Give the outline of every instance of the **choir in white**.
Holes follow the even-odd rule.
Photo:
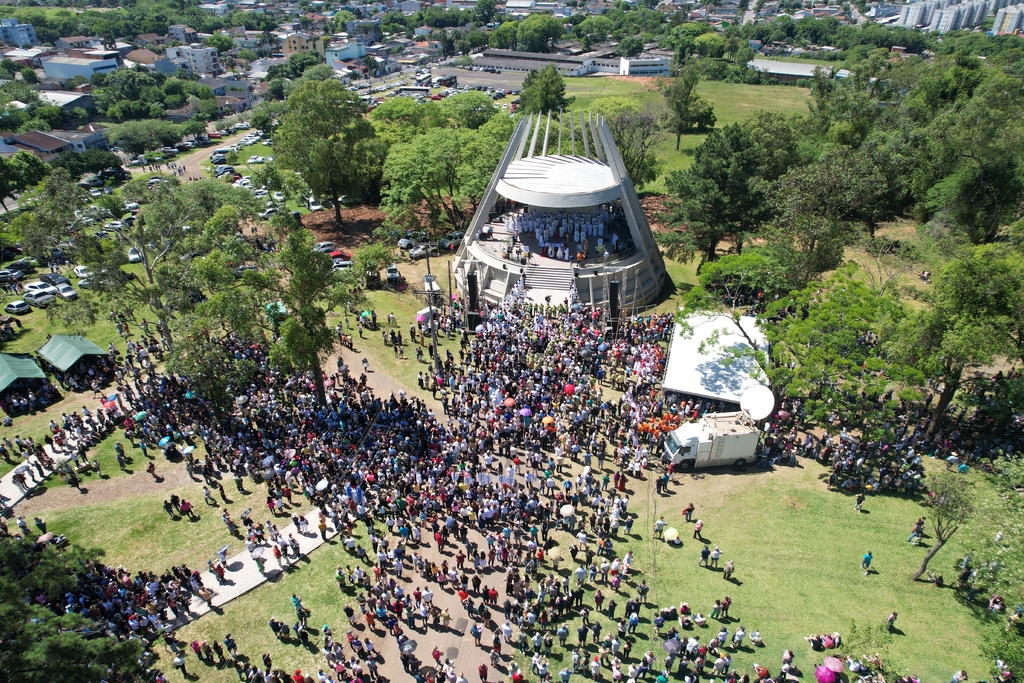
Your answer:
[[[612,231],[609,242],[604,242],[615,212],[622,213],[619,208],[601,205],[592,213],[575,213],[562,210],[556,213],[549,213],[528,209],[509,213],[504,216],[504,221],[510,233],[521,237],[532,233],[537,242],[540,255],[565,261],[575,258],[587,258],[592,255],[590,247],[594,243],[593,255],[606,256],[616,251],[620,241],[619,236]]]

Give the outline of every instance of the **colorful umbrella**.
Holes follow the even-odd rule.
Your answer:
[[[551,424],[555,422],[555,418],[551,416],[546,416],[541,420],[542,424],[546,425]]]
[[[507,407],[514,407],[516,401],[512,398],[506,398],[503,404]]]
[[[171,442],[171,437],[169,436],[164,436],[158,443],[159,447],[164,448],[166,448]]]
[[[825,658],[823,661],[823,666],[835,673],[842,673],[845,668],[844,663],[836,657],[831,656]]]
[[[569,517],[574,515],[575,511],[574,507],[568,504],[561,507],[560,511],[561,517]]]
[[[573,384],[568,383],[564,385],[564,393],[568,395],[572,395],[574,394],[575,388]]]
[[[679,533],[677,529],[672,527],[665,530],[664,534],[664,538],[666,541],[673,542],[678,541],[679,537]]]
[[[528,417],[532,416],[532,412],[530,408],[526,407],[525,407],[521,409],[520,408],[519,414],[524,417]]]
[[[144,420],[147,416],[147,412],[145,411],[141,411],[137,413],[136,414],[134,419],[137,420]]]
[[[835,683],[836,679],[836,673],[824,666],[818,666],[815,670],[815,677],[818,683]]]

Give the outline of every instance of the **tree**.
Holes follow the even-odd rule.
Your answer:
[[[383,169],[385,185],[383,204],[392,221],[405,212],[413,212],[420,223],[436,229],[444,219],[453,230],[466,230],[504,146],[499,137],[492,136],[496,119],[476,131],[461,129],[432,129],[408,143],[394,146],[388,155]]]
[[[0,203],[6,211],[6,200],[13,198],[40,182],[46,175],[48,171],[47,166],[36,156],[26,151],[19,151],[10,157],[0,157]]]
[[[96,324],[98,309],[93,300],[81,298],[66,302],[59,306],[51,306],[46,309],[47,319],[51,325],[58,325],[72,335],[83,336]]]
[[[676,135],[676,150],[678,152],[682,135],[688,133],[695,127],[700,129],[713,127],[716,121],[711,104],[696,94],[696,87],[700,79],[696,65],[687,65],[680,69],[673,77],[661,80],[659,86],[668,108],[668,129]]]
[[[368,277],[373,276],[378,277],[381,269],[394,261],[393,247],[385,242],[380,241],[367,244],[357,249],[354,255],[355,259],[356,272],[363,274]]]
[[[926,299],[932,306],[915,314],[893,332],[888,351],[896,359],[919,370],[928,380],[942,387],[928,427],[929,435],[940,425],[951,402],[963,383],[965,370],[971,365],[986,366],[1000,358],[1019,357],[1019,348],[1016,343],[1018,326],[1013,317],[1019,314],[1019,303],[1024,295],[1019,269],[1019,254],[1000,255],[991,247],[979,247],[961,257],[947,262],[935,277]]]
[[[646,184],[655,180],[658,175],[658,163],[654,150],[663,137],[661,123],[662,113],[653,105],[626,98],[615,97],[601,99],[594,102],[593,108],[605,115],[609,128],[626,170],[635,187],[639,190]]]
[[[234,42],[230,36],[219,33],[215,33],[205,40],[204,45],[215,48],[220,55],[234,48]]]
[[[121,146],[128,154],[136,155],[165,146],[172,146],[181,140],[182,132],[180,127],[167,121],[129,121],[110,128],[105,131],[108,142],[112,145]]]
[[[494,101],[486,94],[482,92],[465,92],[443,99],[440,106],[443,114],[458,127],[476,129],[486,123],[497,111]],[[395,100],[408,98],[394,98]]]
[[[40,255],[49,254],[51,250],[67,239],[70,234],[84,227],[81,216],[77,213],[85,204],[88,195],[84,189],[76,185],[66,169],[55,167],[46,178],[38,192],[34,195],[33,219],[30,223],[23,225],[21,230],[24,248],[27,253]]]
[[[481,24],[489,24],[493,19],[496,13],[496,5],[495,0],[478,0],[474,7],[474,17],[477,22]]]
[[[898,404],[891,390],[896,381],[905,386],[902,398],[919,398],[913,386],[922,382],[919,374],[888,358],[884,344],[879,340],[885,329],[905,316],[903,308],[895,298],[878,293],[861,282],[855,267],[847,265],[822,282],[815,282],[773,302],[762,315],[762,325],[772,349],[770,378],[779,395],[802,398],[808,419],[832,432],[835,414],[848,429],[856,429],[869,439],[896,438],[887,426],[893,422]],[[772,295],[765,291],[762,300]]]
[[[366,181],[359,171],[366,149],[362,143],[374,136],[373,125],[363,116],[365,107],[355,94],[347,90],[338,80],[316,82],[305,82],[299,85],[288,98],[288,112],[282,116],[279,128],[275,134],[275,144],[278,151],[277,159],[283,166],[300,173],[318,200],[331,202],[335,209],[335,217],[338,224],[342,222],[339,199],[344,196],[360,197]]]
[[[248,62],[252,62],[260,59],[256,52],[250,49],[246,48],[239,51],[239,58]]]
[[[499,49],[506,49],[515,50],[518,46],[518,22],[511,20],[502,22],[500,26],[490,33],[488,44],[492,47]]]
[[[644,43],[642,39],[638,36],[625,36],[619,43],[616,49],[616,55],[624,57],[632,57],[638,55],[643,51]]]
[[[532,14],[518,24],[516,42],[519,49],[524,51],[541,52],[548,52],[553,41],[557,40],[562,35],[562,23],[552,15],[544,14]]]
[[[332,328],[327,321],[327,311],[351,300],[351,288],[344,281],[343,276],[333,271],[332,261],[328,255],[313,250],[316,237],[308,230],[295,230],[286,237],[275,270],[266,273],[265,289],[283,303],[288,314],[280,326],[280,335],[271,349],[271,358],[282,367],[293,367],[311,373],[319,404],[326,405],[322,364],[333,350],[337,340]]]
[[[799,160],[797,138],[792,122],[779,114],[760,113],[744,122],[713,130],[695,151],[693,163],[689,169],[675,172],[668,177],[669,198],[665,220],[677,230],[660,232],[657,236],[663,247],[685,259],[700,255],[702,264],[716,259],[718,246],[724,241],[733,241],[738,254],[746,237],[756,232],[770,215],[764,193],[766,188]]]
[[[958,473],[950,472],[942,472],[930,478],[929,486],[931,499],[930,505],[932,526],[934,533],[934,542],[923,558],[920,566],[912,576],[912,581],[917,581],[927,570],[929,562],[945,544],[970,518],[974,511],[974,495],[973,486],[966,477]]]
[[[550,64],[538,70],[531,70],[524,80],[521,95],[521,111],[528,113],[542,113],[550,111],[555,112],[567,107],[574,101],[574,97],[566,97],[564,79],[554,66]]]
[[[52,545],[37,549],[32,538],[2,540],[0,547],[0,636],[5,644],[0,650],[0,669],[6,678],[32,683],[45,683],[58,680],[70,680],[93,683],[115,679],[131,680],[144,673],[139,661],[144,642],[138,639],[119,641],[105,635],[93,636],[88,632],[103,633],[105,625],[77,611],[64,612],[64,593],[78,589],[80,575],[90,570],[90,564],[96,561],[97,551],[87,551],[73,545],[59,550]]]
[[[182,185],[163,183],[148,191],[140,180],[126,185],[123,196],[145,202],[136,221],[118,231],[117,241],[109,247],[107,241],[81,236],[78,258],[93,274],[94,286],[114,298],[121,308],[136,310],[146,306],[162,323],[161,333],[169,349],[173,347],[171,323],[179,312],[189,310],[194,306],[191,295],[196,286],[193,275],[194,255],[208,253],[216,247],[223,249],[236,235],[240,218],[254,216],[260,207],[249,191],[211,180],[203,180]],[[131,248],[139,254],[142,277],[126,277],[122,269]],[[225,212],[233,212],[234,221],[230,223],[223,220]],[[114,206],[122,201],[121,197],[109,195]],[[220,220],[211,220],[217,214]]]

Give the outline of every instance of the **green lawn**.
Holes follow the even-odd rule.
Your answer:
[[[788,114],[806,114],[809,91],[801,87],[774,85],[751,85],[714,81],[702,81],[698,86],[698,93],[713,103],[718,127],[743,121],[759,110],[779,111]],[[596,100],[606,97],[630,97],[644,102],[663,103],[663,97],[650,82],[595,76],[566,79],[566,94],[575,97],[572,108],[589,108]],[[654,149],[660,163],[660,177],[653,183],[644,187],[645,191],[661,194],[666,192],[665,178],[674,171],[684,169],[690,165],[694,151],[703,142],[705,134],[684,135],[677,152],[674,136],[666,134],[664,139]]]
[[[47,522],[49,531],[66,534],[73,544],[104,550],[104,560],[111,565],[123,564],[133,570],[148,569],[160,572],[174,564],[187,563],[190,567],[205,570],[206,560],[216,559],[216,551],[225,544],[230,545],[229,557],[245,548],[241,539],[229,536],[220,515],[225,506],[214,508],[203,503],[202,484],[197,482],[174,489],[94,503],[85,495],[83,504],[39,513]],[[261,520],[267,516],[258,492],[246,497],[234,491],[234,485],[228,479],[225,489],[233,503],[226,506],[236,521],[245,507],[254,508],[254,519]],[[184,517],[172,521],[163,510],[163,501],[175,493],[195,505],[198,517],[194,522]],[[134,459],[129,465],[133,477],[150,478],[145,469],[149,461],[136,450],[129,453]],[[103,465],[104,473],[113,476],[121,475],[113,459],[111,445],[111,462]],[[157,472],[166,472],[173,466],[157,454]],[[87,489],[91,482],[88,478],[83,484]]]
[[[796,663],[809,677],[822,655],[812,652],[802,638],[811,633],[839,631],[848,635],[852,621],[865,628],[879,626],[891,610],[899,611],[898,631],[885,654],[890,661],[927,681],[940,681],[959,668],[985,672],[990,666],[977,649],[978,633],[984,628],[951,590],[909,581],[926,548],[908,545],[903,539],[923,508],[914,500],[887,496],[868,499],[864,512],[854,512],[852,497],[826,490],[821,481],[825,469],[805,460],[800,468],[784,468],[771,473],[716,471],[697,479],[686,477],[677,482],[670,497],[654,497],[649,480],[636,486],[629,510],[638,516],[630,538],[621,538],[616,552],[634,551],[635,583],[644,577],[652,588],[634,649],[637,656],[650,649],[663,656],[653,632],[653,608],[688,602],[693,610],[709,614],[715,599],[731,596],[730,633],[741,623],[749,633],[758,628],[767,646],[763,649],[746,648],[734,654],[734,668],[749,673],[754,662],[768,664],[775,674],[782,650],[791,647],[797,655]],[[353,596],[339,594],[332,577],[335,566],[352,562],[337,544],[320,548],[300,570],[234,601],[220,615],[210,615],[183,629],[182,639],[221,639],[226,631],[234,634],[241,651],[252,657],[268,650],[282,669],[314,669],[321,664],[317,656],[300,648],[275,644],[265,623],[271,616],[284,617],[290,612],[289,595],[296,592],[313,611],[312,625],[327,622],[337,631],[341,605]],[[720,572],[698,567],[700,544],[691,539],[692,531],[679,512],[691,500],[705,523],[704,536],[723,550],[723,562],[731,558],[737,567],[733,582],[725,582]],[[661,515],[680,530],[683,546],[675,547],[650,539],[653,522]],[[933,566],[951,579],[958,550],[954,542],[934,559]],[[234,671],[203,668],[203,680],[230,682]],[[873,551],[875,572],[865,578],[858,565],[865,551]],[[556,647],[551,670],[557,672],[568,655]],[[721,625],[711,620],[711,627],[698,631],[705,643]],[[613,624],[605,615],[599,616],[606,634]],[[570,536],[558,534],[559,544],[568,545]],[[626,596],[617,596],[620,617]],[[575,642],[575,622],[571,628],[570,644]],[[528,658],[519,656],[521,665],[528,666]]]

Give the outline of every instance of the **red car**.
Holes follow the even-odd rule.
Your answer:
[[[221,139],[223,136],[219,133],[211,133],[207,136],[211,139]]]
[[[345,251],[340,250],[336,250],[329,253],[330,259],[337,259],[352,260],[352,255]]]

